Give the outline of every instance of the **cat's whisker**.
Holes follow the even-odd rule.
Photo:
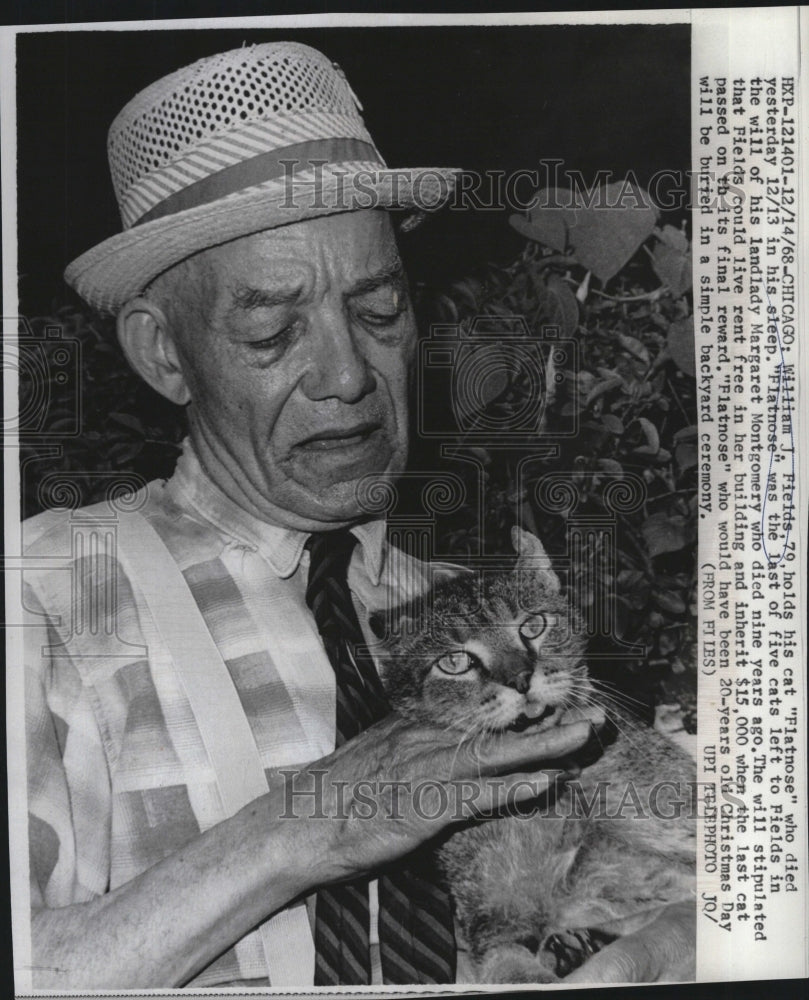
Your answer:
[[[635,728],[636,724],[634,717],[628,714],[626,708],[618,702],[610,698],[603,697],[600,692],[590,696],[589,703],[592,705],[597,705],[604,709],[604,711],[609,711],[624,720],[625,723]]]
[[[627,713],[625,707],[616,702],[605,699],[599,699],[598,703],[607,711],[611,712],[613,723],[623,732],[630,733],[638,733],[644,731],[647,727],[633,715]]]
[[[458,743],[458,751],[464,743],[473,743],[478,724],[476,720],[472,718],[462,725],[461,731]]]
[[[582,697],[582,692],[576,692],[562,702],[564,707],[595,707],[603,709],[608,720],[612,721],[608,711],[596,702]],[[595,739],[597,740],[602,752],[606,749],[598,729],[594,730]]]
[[[480,720],[475,718],[474,713],[470,711],[470,720],[467,725],[463,726],[461,734],[454,754],[450,766],[450,779],[454,773],[456,763],[460,752],[463,745],[468,742],[470,747],[470,753],[478,764],[478,778],[482,777],[479,764],[479,755],[476,745],[476,740],[480,739],[481,732],[480,725]]]
[[[629,733],[637,733],[640,727],[629,724],[624,715],[610,706],[609,701],[594,692],[583,689],[575,693],[581,707],[590,706],[599,708],[603,710],[608,719],[614,726],[619,734],[631,744],[634,748],[638,748],[638,744]],[[603,750],[603,744],[598,737]]]
[[[640,701],[636,698],[624,697],[620,694],[595,688],[596,692],[606,701],[608,700],[614,705],[619,706],[626,712],[628,712],[636,718],[639,714],[639,710],[647,708],[644,702]]]
[[[611,720],[617,723],[620,712],[620,706],[611,698],[588,688],[583,687],[576,692],[575,697],[580,704],[601,708],[605,713],[609,713]]]
[[[591,681],[582,691],[587,690],[593,698],[597,698],[600,704],[612,706],[615,710],[624,714],[628,712],[632,713],[634,723],[634,711],[626,703],[631,701],[641,706],[646,707],[643,702],[623,695],[619,692],[605,691],[600,685],[596,684]]]
[[[479,751],[481,745],[491,737],[491,726],[490,722],[484,720],[482,725],[476,737],[476,750]],[[478,768],[478,777],[479,781],[483,777],[481,763],[481,754],[476,751],[476,757]]]
[[[611,680],[605,677],[591,677],[591,682],[601,687],[608,688],[617,691],[623,690],[615,680]]]
[[[643,708],[647,707],[646,703],[639,699],[632,697],[623,691],[613,682],[595,678],[590,678],[590,683],[595,687],[601,690],[610,689],[605,692],[615,698],[627,704],[633,703]]]

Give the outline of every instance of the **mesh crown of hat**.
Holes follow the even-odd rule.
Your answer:
[[[108,155],[114,188],[119,201],[130,186],[144,176],[175,161],[208,137],[271,117],[279,120],[297,113],[317,111],[361,119],[356,98],[341,71],[319,51],[298,43],[284,42],[257,44],[206,57],[161,79],[140,92],[122,110],[109,128]]]

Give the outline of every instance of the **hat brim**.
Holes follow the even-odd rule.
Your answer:
[[[352,171],[320,174],[315,185],[305,177],[297,178],[294,187],[275,180],[253,186],[207,203],[135,226],[102,242],[74,260],[65,270],[65,280],[91,305],[102,312],[114,313],[164,271],[197,252],[248,235],[324,215],[373,208],[410,210],[420,213],[437,210],[449,200],[460,168],[411,168],[381,169],[374,163]],[[361,177],[361,184],[351,182]]]

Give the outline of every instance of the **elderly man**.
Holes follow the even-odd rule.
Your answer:
[[[318,52],[298,44],[276,43],[243,48],[202,60],[150,86],[124,108],[110,131],[110,162],[125,230],[72,263],[66,277],[93,306],[118,313],[118,335],[130,364],[155,390],[188,409],[189,437],[172,480],[152,483],[128,502],[42,515],[27,524],[30,557],[69,555],[72,573],[46,568],[27,572],[26,608],[31,612],[27,694],[33,985],[50,989],[449,982],[457,975],[451,907],[424,846],[454,819],[451,810],[415,809],[405,795],[396,816],[380,808],[360,822],[345,806],[360,777],[377,789],[427,780],[464,781],[466,799],[482,812],[548,786],[541,766],[568,758],[589,739],[590,724],[580,721],[543,734],[508,733],[467,753],[450,734],[387,715],[371,660],[361,651],[368,610],[407,598],[429,586],[430,570],[387,546],[383,522],[367,518],[357,488],[367,474],[396,475],[406,464],[407,384],[415,343],[414,321],[389,211],[437,207],[451,188],[451,171],[390,172],[378,156],[343,74]],[[675,908],[653,925],[616,943],[588,963],[590,980],[674,978],[688,954],[689,918]]]

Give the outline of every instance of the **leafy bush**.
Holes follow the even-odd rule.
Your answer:
[[[535,461],[521,483],[516,472],[537,446],[476,448],[487,478],[484,524],[471,504],[441,522],[441,550],[461,556],[486,553],[510,552],[509,527],[517,521],[541,536],[552,558],[568,550],[570,509],[553,514],[537,499],[537,482],[554,472],[567,473],[578,494],[575,516],[596,517],[612,513],[606,496],[617,481],[641,478],[647,496],[635,511],[618,514],[614,553],[605,551],[606,536],[591,535],[592,541],[573,552],[569,583],[585,611],[601,598],[611,602],[616,636],[645,648],[646,654],[610,666],[609,677],[649,705],[675,701],[683,707],[686,729],[695,728],[696,666],[696,620],[697,442],[690,244],[685,232],[670,225],[658,226],[655,208],[626,206],[626,211],[586,206],[576,191],[543,191],[537,201],[545,207],[510,222],[527,240],[522,252],[505,267],[492,263],[445,289],[418,288],[422,329],[438,324],[458,325],[461,337],[471,337],[484,316],[493,324],[522,316],[531,335],[542,341],[551,326],[578,345],[578,366],[555,372],[550,361],[553,341],[547,340],[548,389],[541,437],[536,442],[554,441],[558,455]],[[484,402],[491,426],[508,413],[522,413],[531,380],[505,369]],[[422,441],[416,463],[427,468],[438,459]],[[580,431],[573,439],[553,436],[571,421],[577,415]],[[621,195],[614,184],[601,192],[609,204]],[[638,189],[632,192],[636,204],[649,205],[648,194]]]
[[[612,554],[597,533],[573,553],[570,580],[585,611],[606,594],[618,637],[645,648],[645,655],[610,663],[610,678],[647,705],[676,701],[683,707],[686,729],[695,725],[696,484],[697,442],[689,239],[680,228],[661,226],[645,192],[633,190],[624,211],[587,206],[575,191],[540,192],[539,204],[549,206],[510,221],[526,241],[522,252],[505,266],[491,263],[447,288],[416,288],[417,311],[422,332],[438,324],[457,325],[462,339],[476,322],[505,323],[517,317],[545,348],[548,376],[541,442],[554,441],[559,453],[531,464],[528,478],[518,482],[519,463],[536,453],[536,447],[476,449],[488,481],[483,524],[471,503],[440,519],[437,532],[441,551],[460,557],[482,551],[510,553],[509,527],[517,521],[540,535],[553,558],[567,552],[569,511],[550,513],[537,501],[536,484],[551,472],[567,473],[578,494],[576,515],[595,517],[611,512],[606,495],[616,482],[641,480],[646,496],[636,510],[619,514]],[[47,472],[75,473],[80,503],[103,498],[111,471],[132,471],[146,479],[170,475],[185,428],[183,412],[146,387],[128,368],[115,339],[112,321],[65,309],[55,316],[31,321],[35,337],[53,325],[82,346],[78,382],[52,383],[42,443],[23,447],[24,511],[28,517],[49,502],[37,489]],[[519,411],[534,388],[523,371],[504,368],[487,382],[485,410],[496,417]],[[60,432],[77,390],[82,402],[82,434],[64,441],[56,458],[47,435]],[[548,326],[577,343],[578,364],[558,370],[554,369]],[[442,467],[432,444],[416,436],[411,465],[417,469]],[[20,387],[22,408],[39,387],[22,377]],[[580,427],[576,437],[553,437],[575,417]],[[613,185],[601,192],[608,202],[627,196]],[[448,423],[453,417],[451,399],[436,399]]]
[[[29,342],[50,357],[68,342],[74,345],[80,362],[75,368],[65,367],[56,374],[56,366],[46,362],[45,369],[52,374],[47,390],[47,411],[35,438],[27,438],[20,452],[23,471],[22,510],[26,517],[59,503],[59,486],[54,486],[54,495],[40,488],[56,472],[65,473],[63,482],[70,482],[78,504],[89,504],[104,499],[112,473],[133,472],[144,480],[171,475],[185,430],[184,412],[150,389],[128,366],[115,336],[115,321],[92,313],[65,308],[53,316],[32,318],[26,331]],[[20,365],[20,412],[31,412],[31,403],[44,395],[38,378],[42,366]],[[61,436],[75,426],[77,400],[80,429],[78,436]],[[54,454],[54,443],[58,443],[58,454]]]

